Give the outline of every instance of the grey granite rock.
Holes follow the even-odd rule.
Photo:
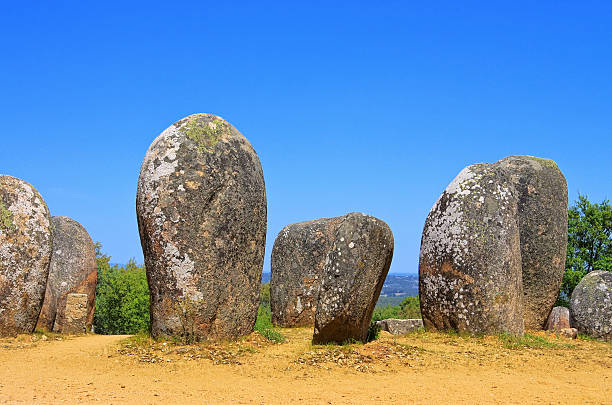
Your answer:
[[[292,224],[285,227],[278,235],[274,243],[271,258],[271,278],[270,283],[272,322],[276,325],[285,327],[304,326],[313,326],[316,310],[316,303],[326,257],[333,244],[336,231],[343,217],[326,218]]]
[[[373,310],[381,290],[392,260],[394,242],[391,230],[385,222],[362,213],[351,213],[344,217],[336,232],[333,245],[326,258],[317,304],[313,343],[320,344],[331,342],[340,343],[352,340],[365,341]]]
[[[496,163],[507,171],[517,192],[518,210],[518,219],[521,245],[524,319],[526,329],[537,330],[544,328],[549,313],[558,297],[565,267],[568,226],[568,195],[566,179],[554,161],[530,156],[509,156]]]
[[[560,336],[572,339],[576,339],[577,338],[578,330],[575,328],[563,328],[558,331]]]
[[[571,326],[577,328],[579,332],[589,335],[596,338],[612,341],[612,272],[598,270],[588,273],[574,289],[570,301]]]
[[[43,328],[47,330],[63,330],[62,326],[67,295],[71,293],[78,293],[87,295],[87,304],[86,329],[91,329],[93,322],[95,304],[97,273],[95,247],[91,238],[83,226],[73,219],[66,217],[52,217],[52,223],[54,228],[53,241],[53,247],[45,295],[42,308],[37,324],[37,328]]]
[[[422,236],[419,266],[419,284],[421,311],[425,328],[429,330],[452,330],[473,334],[506,332],[515,335],[522,335],[524,331],[522,300],[521,252],[517,216],[517,195],[509,175],[500,166],[488,164],[476,164],[463,169],[446,189],[432,208],[426,220]]]
[[[194,114],[173,124],[154,140],[143,161],[138,184],[137,201],[137,217],[150,291],[152,335],[156,337],[166,335],[182,335],[185,321],[193,327],[194,338],[234,338],[251,332],[257,316],[266,231],[266,197],[263,173],[258,157],[249,142],[230,124],[219,117],[209,114]]]
[[[422,328],[424,327],[422,319],[384,319],[386,320],[377,321],[376,324],[382,331],[386,331],[394,335],[403,335]]]
[[[22,333],[30,333],[34,331],[42,305],[49,268],[52,245],[51,219],[48,208],[39,193],[28,182],[6,175],[0,175],[0,336],[12,336]]]

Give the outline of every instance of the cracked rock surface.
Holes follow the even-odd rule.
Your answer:
[[[194,114],[173,124],[154,140],[143,161],[138,184],[136,209],[150,292],[152,335],[156,337],[164,335],[182,335],[186,326],[198,338],[233,338],[251,333],[257,316],[266,231],[266,197],[263,173],[258,157],[249,142],[230,124],[221,118],[211,114]]]
[[[575,288],[570,299],[570,306],[571,326],[588,335],[605,340],[612,341],[612,272],[599,270],[588,273]]]
[[[446,189],[432,208],[426,220],[422,236],[419,266],[419,288],[422,318],[426,329],[451,330],[472,334],[504,332],[520,336],[524,331],[522,300],[521,256],[517,210],[517,193],[508,173],[499,166],[484,163],[469,166],[462,170]]]
[[[274,324],[282,327],[313,326],[317,305],[316,303],[326,257],[333,244],[336,231],[344,217],[333,217],[291,224],[282,229],[275,240],[271,258],[271,277],[270,284],[272,320]]]
[[[319,292],[313,339],[313,344],[340,343],[353,340],[362,341],[366,340],[371,317],[392,260],[394,245],[393,235],[390,228],[384,221],[362,213],[351,213],[344,216],[335,234],[332,247],[327,255],[323,270],[323,276]]]
[[[28,182],[6,175],[0,175],[0,336],[14,336],[21,333],[30,333],[34,331],[42,304],[48,275],[52,244],[51,218],[47,206],[39,193]]]
[[[62,332],[63,328],[64,316],[67,296],[72,293],[87,295],[86,306],[85,329],[90,330],[93,323],[96,290],[97,274],[95,247],[89,234],[81,224],[68,217],[62,216],[51,218],[54,231],[52,244],[53,248],[45,294],[42,308],[36,327]]]
[[[566,180],[557,165],[552,160],[526,156],[509,156],[496,163],[509,173],[517,194],[518,212],[517,210],[521,247],[523,295],[523,308],[525,328],[532,330],[543,329],[559,294],[565,268],[568,226],[568,194]]]

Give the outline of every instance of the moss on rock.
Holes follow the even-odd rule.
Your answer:
[[[211,114],[194,114],[177,123],[180,131],[184,133],[190,139],[197,143],[199,151],[204,151],[210,153],[218,142],[225,136],[230,134],[230,128],[227,122]]]
[[[0,202],[0,228],[6,230],[12,230],[16,227],[15,226],[13,222],[13,217],[12,212],[8,210],[5,206],[1,200]]]

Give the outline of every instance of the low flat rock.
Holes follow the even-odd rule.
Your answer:
[[[81,224],[70,218],[61,216],[52,218],[52,224],[54,229],[53,238],[53,247],[45,295],[42,308],[36,327],[50,330],[62,331],[67,295],[72,293],[85,294],[87,298],[87,304],[86,329],[91,329],[94,315],[97,277],[95,246],[89,234]]]
[[[588,273],[575,288],[571,296],[570,305],[571,324],[580,332],[596,338],[612,341],[612,272],[598,270]]]
[[[376,324],[381,330],[391,333],[393,335],[403,335],[419,329],[423,328],[423,323],[422,319],[384,319],[386,320],[377,321]]]
[[[425,328],[429,330],[453,330],[471,334],[494,333],[507,333],[521,336],[524,332],[522,301],[521,253],[517,215],[517,195],[509,175],[499,166],[488,164],[475,164],[467,167],[451,182],[432,208],[426,220],[422,236],[419,266],[419,286],[421,311]]]
[[[155,139],[148,150],[143,162],[138,183],[136,210],[150,291],[151,331],[154,337],[184,335],[186,330],[196,339],[232,339],[252,332],[257,314],[265,245],[267,213],[264,177],[260,162],[250,143],[228,122],[213,114],[194,114],[174,123]]]
[[[88,294],[69,293],[66,296],[63,314],[62,313],[61,323],[54,326],[55,331],[66,334],[85,334],[90,326],[88,326],[89,306],[89,298]]]
[[[21,333],[30,333],[34,331],[43,300],[49,268],[52,246],[52,238],[51,219],[48,208],[40,194],[28,182],[6,175],[0,175],[0,336],[14,336]]]
[[[544,327],[548,316],[558,296],[565,268],[568,228],[568,195],[566,179],[554,161],[530,156],[509,156],[496,163],[510,174],[510,178],[517,192],[518,211],[517,211],[520,235],[522,265],[523,299],[523,306],[525,329],[539,330]]]
[[[553,308],[548,318],[546,325],[546,330],[553,331],[557,331],[563,329],[570,328],[570,313],[568,308],[559,306]]]
[[[575,339],[577,338],[578,330],[575,328],[564,328],[559,330],[559,335],[570,339]]]
[[[393,235],[388,225],[381,220],[361,213],[350,213],[344,217],[336,232],[332,248],[327,254],[318,298],[313,339],[313,344],[342,343],[353,340],[365,342],[373,310],[381,290],[392,260],[394,243]]]
[[[316,310],[316,304],[325,261],[334,241],[336,230],[344,217],[326,218],[291,224],[282,229],[275,240],[271,257],[270,301],[272,316],[272,322],[276,325],[284,327],[313,326]]]

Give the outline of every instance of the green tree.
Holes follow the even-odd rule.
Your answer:
[[[566,266],[560,294],[557,305],[568,306],[571,295],[575,287],[585,275],[594,270],[612,271],[612,207],[607,199],[598,204],[592,204],[585,195],[579,195],[578,199],[568,211],[568,238]]]
[[[139,266],[131,259],[125,267],[109,264],[110,257],[101,252],[101,243],[96,243],[98,279],[96,294],[96,304],[94,316],[94,329],[96,333],[107,334],[131,334],[149,330],[150,321],[149,308],[149,290],[144,266]]]
[[[375,308],[372,317],[372,322],[387,319],[412,319],[421,318],[419,297],[418,295],[414,297],[407,297],[398,305],[393,306],[389,305],[382,307]]]

